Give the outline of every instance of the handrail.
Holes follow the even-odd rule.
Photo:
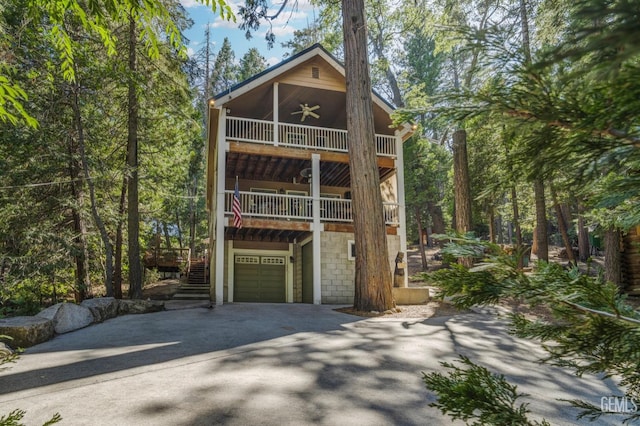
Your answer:
[[[227,116],[225,135],[228,140],[234,140],[243,142],[267,144],[276,144],[290,147],[338,152],[348,152],[347,130],[288,123],[275,123],[271,121],[237,117]],[[397,154],[396,149],[396,138],[392,135],[385,135],[375,134],[376,151],[379,156],[391,157],[395,158]],[[276,134],[277,138],[274,138],[274,129],[277,129]]]
[[[247,217],[274,219],[311,221],[313,217],[313,197],[305,196],[239,191],[242,216]],[[320,197],[320,220],[326,222],[338,222],[349,223],[353,221],[350,199]],[[399,203],[383,203],[384,216],[386,225],[399,226]],[[225,215],[233,215],[232,206],[234,194],[234,190],[225,190]]]

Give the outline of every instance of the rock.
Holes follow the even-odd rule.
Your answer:
[[[0,359],[5,358],[13,354],[13,350],[6,344],[2,342],[0,342]]]
[[[88,308],[91,312],[94,318],[94,322],[102,322],[108,319],[116,317],[118,314],[118,301],[112,297],[104,297],[100,298],[88,299],[81,302],[81,306]]]
[[[42,311],[35,316],[48,319],[53,322],[54,329],[56,333],[61,334],[65,333],[86,327],[94,322],[94,317],[92,313],[88,308],[71,303],[59,303]]]
[[[164,301],[139,300],[137,299],[135,300],[122,299],[118,301],[118,315],[135,314],[141,314],[161,311],[164,310]]]
[[[24,316],[14,317],[0,319],[0,335],[6,335],[12,338],[8,343],[12,348],[29,347],[46,341],[50,339],[54,336],[54,329],[53,322],[47,318]]]

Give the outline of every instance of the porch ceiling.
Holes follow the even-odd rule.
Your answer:
[[[308,182],[299,174],[303,169],[311,167],[311,161],[302,159],[275,157],[277,156],[243,154],[230,151],[227,155],[226,170],[226,177],[232,179],[236,177],[245,180],[256,180],[293,183],[294,177],[298,183]],[[320,164],[321,186],[350,187],[350,173],[349,164],[323,161]],[[393,168],[379,168],[381,182],[393,175]]]
[[[285,123],[300,124],[346,130],[346,96],[345,92],[281,83],[279,87],[279,121]],[[250,92],[229,101],[223,107],[230,109],[230,116],[268,120],[273,120],[273,85],[269,83],[256,88]],[[386,112],[380,106],[373,104],[375,131],[378,134],[392,135],[395,129],[390,128],[392,121]],[[315,111],[321,118],[308,117],[301,123],[299,114],[292,115],[292,112],[300,111],[300,104],[307,104],[311,106],[317,105],[321,107]]]
[[[285,242],[290,243],[297,239],[298,241],[303,239],[312,234],[306,231],[275,229],[253,228],[244,228],[239,229],[231,227],[227,227],[225,230],[225,240],[255,241],[266,242]]]

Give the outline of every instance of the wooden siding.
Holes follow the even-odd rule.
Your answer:
[[[304,63],[292,70],[284,74],[277,79],[278,82],[305,87],[311,87],[325,90],[329,90],[345,92],[346,88],[344,77],[337,71],[323,60],[319,58],[314,58]],[[312,75],[313,68],[318,68],[319,74],[319,78],[314,78]]]

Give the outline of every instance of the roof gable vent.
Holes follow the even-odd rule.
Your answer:
[[[312,67],[312,78],[317,79],[321,78],[320,77],[320,71],[318,67]]]

